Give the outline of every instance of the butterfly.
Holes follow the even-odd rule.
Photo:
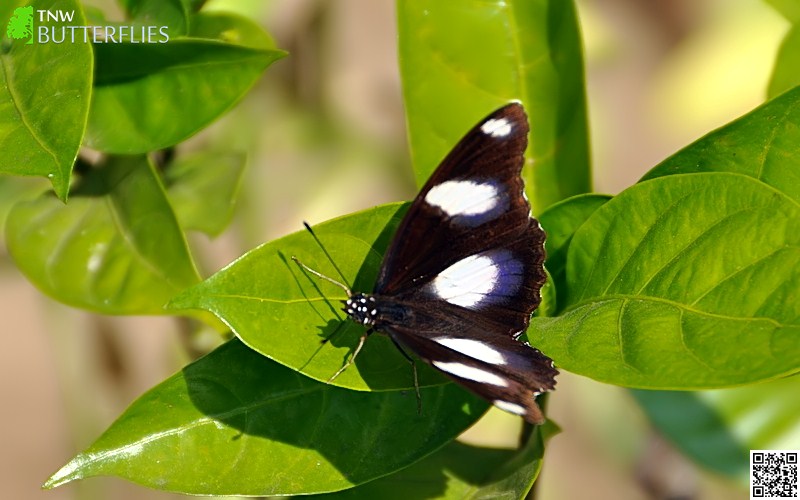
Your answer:
[[[531,315],[541,301],[540,290],[547,278],[543,267],[545,232],[532,216],[521,175],[529,128],[523,105],[513,102],[495,111],[474,126],[443,160],[411,204],[386,251],[372,293],[353,293],[348,287],[298,263],[307,270],[344,288],[348,296],[343,308],[349,319],[368,327],[349,361],[332,379],[353,362],[368,335],[375,331],[386,334],[412,363],[407,349],[463,386],[507,412],[522,416],[528,423],[541,424],[545,419],[535,397],[554,388],[557,372],[551,359],[535,348],[516,340],[528,328]]]

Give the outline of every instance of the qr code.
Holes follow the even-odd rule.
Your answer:
[[[750,459],[750,499],[775,499],[798,498],[798,455],[800,451],[796,450],[786,451],[764,450],[751,450]]]

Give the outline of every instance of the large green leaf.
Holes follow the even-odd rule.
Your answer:
[[[767,93],[770,98],[774,97],[790,89],[800,85],[800,25],[795,24],[785,36],[778,53],[772,75],[769,84]]]
[[[642,406],[653,423],[659,429],[685,453],[702,465],[717,472],[733,477],[746,484],[749,477],[749,449],[800,449],[800,397],[800,377],[793,376],[762,384],[730,389],[694,392],[673,392],[633,390],[633,394]]]
[[[191,9],[190,0],[120,0],[119,2],[127,12],[128,16],[135,24],[153,26],[168,26],[170,37],[174,37],[187,34],[189,27],[189,13]]]
[[[45,176],[49,178],[58,197],[66,201],[71,172],[84,134],[91,95],[93,59],[90,45],[81,43],[65,43],[27,44],[25,39],[9,40],[5,29],[0,37],[0,152],[0,173]],[[32,2],[11,0],[0,3],[0,21],[4,28],[17,7],[27,5],[32,8],[36,26],[47,27],[48,23],[38,21],[37,10],[57,9],[74,12],[74,23],[86,24],[80,5],[76,0],[36,0]]]
[[[384,500],[429,499],[474,499],[497,498],[520,499],[526,496],[541,469],[544,447],[540,428],[537,427],[531,434],[525,445],[518,451],[485,448],[453,442],[427,458],[394,474],[345,491],[311,497],[315,500],[380,499]]]
[[[273,49],[277,48],[273,39],[259,26],[248,19],[230,12],[200,12],[192,16],[189,35],[193,38],[200,38],[211,39],[246,47],[261,49]]]
[[[537,213],[556,201],[589,190],[590,176],[581,44],[573,2],[566,0],[466,0],[455,2],[432,0],[398,0],[399,55],[412,158],[418,183],[422,184],[453,145],[472,125],[499,106],[512,99],[520,99],[527,109],[531,127],[525,172],[528,194]]]
[[[730,172],[750,176],[776,189],[791,198],[796,203],[800,202],[800,171],[797,167],[800,157],[800,88],[796,88],[762,105],[751,112],[700,139],[664,161],[645,175],[643,180],[674,174],[705,172]]]
[[[564,302],[563,296],[566,291],[566,270],[568,249],[575,231],[586,221],[592,213],[609,200],[611,196],[595,194],[586,194],[573,197],[551,206],[538,218],[547,235],[545,243],[547,257],[545,264],[555,286],[558,304]],[[560,308],[556,307],[549,315],[553,315]]]
[[[800,1],[796,0],[765,0],[766,3],[769,4],[788,20],[792,23],[800,22]]]
[[[48,190],[47,182],[43,179],[28,177],[0,177],[0,245],[5,246],[5,225],[8,215],[13,207],[19,202],[33,198]]]
[[[213,153],[207,152],[179,159],[169,166],[163,175],[167,186],[169,198],[182,228],[202,231],[211,236],[215,236],[222,232],[231,220],[235,203],[239,190],[246,162],[246,155],[242,153]]]
[[[344,318],[340,301],[348,298],[342,289],[305,273],[290,259],[294,255],[305,264],[336,279],[340,279],[308,232],[301,231],[253,249],[203,282],[181,293],[169,303],[172,309],[202,309],[212,312],[228,325],[247,345],[266,356],[317,380],[327,381],[343,364],[366,329]],[[391,204],[340,218],[315,226],[315,232],[355,290],[371,291],[382,256],[405,209],[404,204]],[[413,388],[412,371],[408,362],[387,337],[375,334],[370,337],[353,365],[332,382],[336,385],[359,390],[388,390]],[[417,363],[420,371],[420,386],[445,383],[445,379],[422,363]],[[330,342],[321,345],[320,340],[335,333]]]
[[[661,177],[635,185],[597,209],[575,233],[569,248],[564,312],[558,318],[535,318],[528,332],[532,343],[548,354],[562,368],[600,380],[626,386],[653,388],[708,388],[730,386],[778,377],[800,370],[800,299],[800,208],[795,200],[755,179],[741,174],[710,173]]]
[[[317,382],[268,360],[234,339],[176,374],[138,399],[99,439],[50,478],[44,487],[52,488],[73,480],[100,475],[116,475],[150,487],[193,494],[232,495],[282,495],[327,492],[348,488],[394,472],[430,454],[454,438],[475,420],[487,406],[454,384],[422,390],[422,414],[418,414],[413,394],[397,391],[377,393],[356,392]]]
[[[141,153],[171,146],[187,138],[206,126],[238,102],[268,66],[285,55],[284,51],[248,47],[206,39],[179,38],[163,44],[102,44],[94,46],[97,65],[95,87],[86,138],[87,145],[99,150],[114,153]]]
[[[86,174],[67,206],[49,195],[15,205],[6,221],[6,235],[8,248],[18,267],[38,288],[60,301],[74,306],[109,314],[162,314],[164,304],[176,293],[199,280],[187,249],[183,234],[170,207],[163,189],[152,167],[144,157],[120,157],[110,159],[106,165]]]

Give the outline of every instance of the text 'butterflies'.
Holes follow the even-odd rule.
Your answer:
[[[345,285],[348,295],[344,309],[349,318],[368,327],[350,361],[356,357],[367,335],[375,331],[388,335],[403,353],[409,350],[457,382],[503,410],[523,417],[530,423],[541,424],[545,419],[534,397],[554,388],[557,372],[551,360],[535,348],[516,340],[529,326],[530,316],[541,301],[540,290],[546,279],[543,265],[545,233],[531,214],[521,175],[529,128],[523,106],[512,102],[491,114],[469,131],[439,165],[409,208],[385,254],[372,294],[352,293]],[[327,278],[303,266],[316,275]]]

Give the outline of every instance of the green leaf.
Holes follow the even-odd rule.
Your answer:
[[[547,235],[545,244],[547,259],[545,264],[555,285],[557,305],[563,303],[565,299],[563,295],[566,291],[566,275],[567,255],[572,238],[575,232],[597,209],[608,201],[611,197],[606,195],[592,194],[586,194],[573,197],[553,205],[540,215],[539,220]],[[559,309],[556,308],[550,316],[554,314]]]
[[[662,177],[633,186],[598,208],[575,233],[569,249],[564,313],[558,318],[535,318],[528,332],[531,342],[554,359],[559,367],[599,380],[625,386],[670,389],[712,388],[743,384],[782,376],[800,370],[800,301],[796,300],[800,281],[800,208],[795,200],[750,177],[737,174],[711,173]]]
[[[11,40],[5,37],[0,40],[0,152],[0,174],[45,176],[49,178],[58,197],[67,200],[71,171],[85,131],[91,93],[93,64],[91,46],[81,43],[65,43],[29,44],[23,39]],[[38,0],[31,2],[13,0],[0,3],[0,19],[4,23],[11,18],[16,8],[26,5],[32,7],[32,15],[36,17],[36,10],[57,9],[74,12],[75,24],[86,24],[80,5],[76,0]],[[48,23],[38,21],[38,16],[33,26],[48,27]],[[35,31],[29,40],[36,41]]]
[[[372,498],[386,500],[403,500],[411,498],[440,499],[473,499],[498,498],[521,499],[527,494],[541,469],[544,447],[540,428],[536,428],[525,445],[518,451],[477,447],[457,442],[452,442],[434,454],[406,469],[355,488],[340,492],[315,496],[308,500],[339,500]]]
[[[259,26],[248,19],[229,12],[201,12],[192,16],[189,35],[194,38],[200,38],[216,40],[235,45],[260,49],[277,49],[276,45],[273,39]]]
[[[201,153],[193,156],[179,159],[173,164],[169,165],[164,174],[168,195],[181,227],[185,230],[190,229],[201,231],[211,236],[216,236],[225,229],[233,216],[234,204],[238,194],[246,162],[246,155],[242,153]]]
[[[800,25],[795,24],[785,36],[778,53],[773,71],[768,88],[768,97],[772,98],[790,89],[800,85]]]
[[[796,0],[765,0],[766,3],[770,5],[781,14],[785,18],[792,23],[796,23],[800,22],[800,1]]]
[[[790,91],[766,103],[731,123],[711,133],[680,151],[657,166],[645,175],[643,180],[669,175],[702,172],[727,172],[743,174],[754,178],[790,197],[795,203],[800,202],[800,169],[795,167],[800,158],[800,88]]]
[[[573,1],[560,0],[464,0],[456,2],[444,2],[437,0],[398,0],[399,52],[411,152],[417,180],[420,185],[427,179],[443,157],[473,124],[509,100],[518,99],[525,105],[531,125],[525,174],[529,196],[537,213],[556,201],[590,190],[590,176],[581,43]]]
[[[0,177],[0,239],[0,245],[4,246],[5,224],[9,213],[14,206],[24,200],[32,199],[44,192],[48,190],[46,180],[37,178]]]
[[[413,393],[398,392],[366,393],[342,389],[316,382],[271,361],[245,347],[240,341],[234,339],[155,387],[138,399],[97,441],[54,474],[43,487],[52,488],[76,479],[102,475],[116,475],[153,488],[192,494],[219,495],[283,495],[328,492],[348,488],[394,472],[430,454],[453,439],[476,419],[487,406],[454,384],[422,390],[422,415],[418,414]]]
[[[171,40],[163,44],[101,44],[94,46],[97,65],[95,88],[86,139],[87,145],[101,151],[126,154],[147,152],[171,146],[189,137],[216,119],[239,101],[269,65],[285,55],[284,51],[256,49],[209,40],[183,38]]]
[[[253,249],[203,282],[184,291],[169,303],[171,309],[202,309],[212,312],[230,327],[249,347],[274,360],[319,381],[326,381],[343,366],[365,329],[344,317],[340,301],[348,298],[341,288],[305,273],[290,258],[295,256],[308,266],[335,279],[341,279],[308,232],[300,231]],[[328,221],[313,228],[354,290],[372,290],[383,253],[407,206],[403,204],[391,204]],[[331,383],[339,386],[359,390],[393,390],[413,388],[412,371],[408,362],[385,335],[371,335],[353,364]],[[421,387],[447,382],[440,374],[423,363],[418,363]],[[321,345],[321,339],[330,337],[331,341]]]
[[[188,30],[190,5],[190,0],[118,0],[127,13],[129,18],[137,25],[162,26],[168,26],[170,38],[186,34]]]
[[[762,449],[800,449],[800,400],[797,396],[800,391],[800,377],[793,376],[761,384],[731,389],[695,392],[672,392],[633,390],[633,394],[655,426],[671,440],[680,450],[703,466],[722,474],[733,477],[746,484],[749,478],[749,450]]]
[[[152,167],[143,156],[111,158],[107,164],[88,173],[82,180],[69,204],[65,206],[55,198],[47,195],[16,205],[10,213],[6,224],[8,249],[19,269],[43,292],[66,304],[108,314],[164,314],[163,305],[176,293],[199,280],[180,229],[161,185]]]

